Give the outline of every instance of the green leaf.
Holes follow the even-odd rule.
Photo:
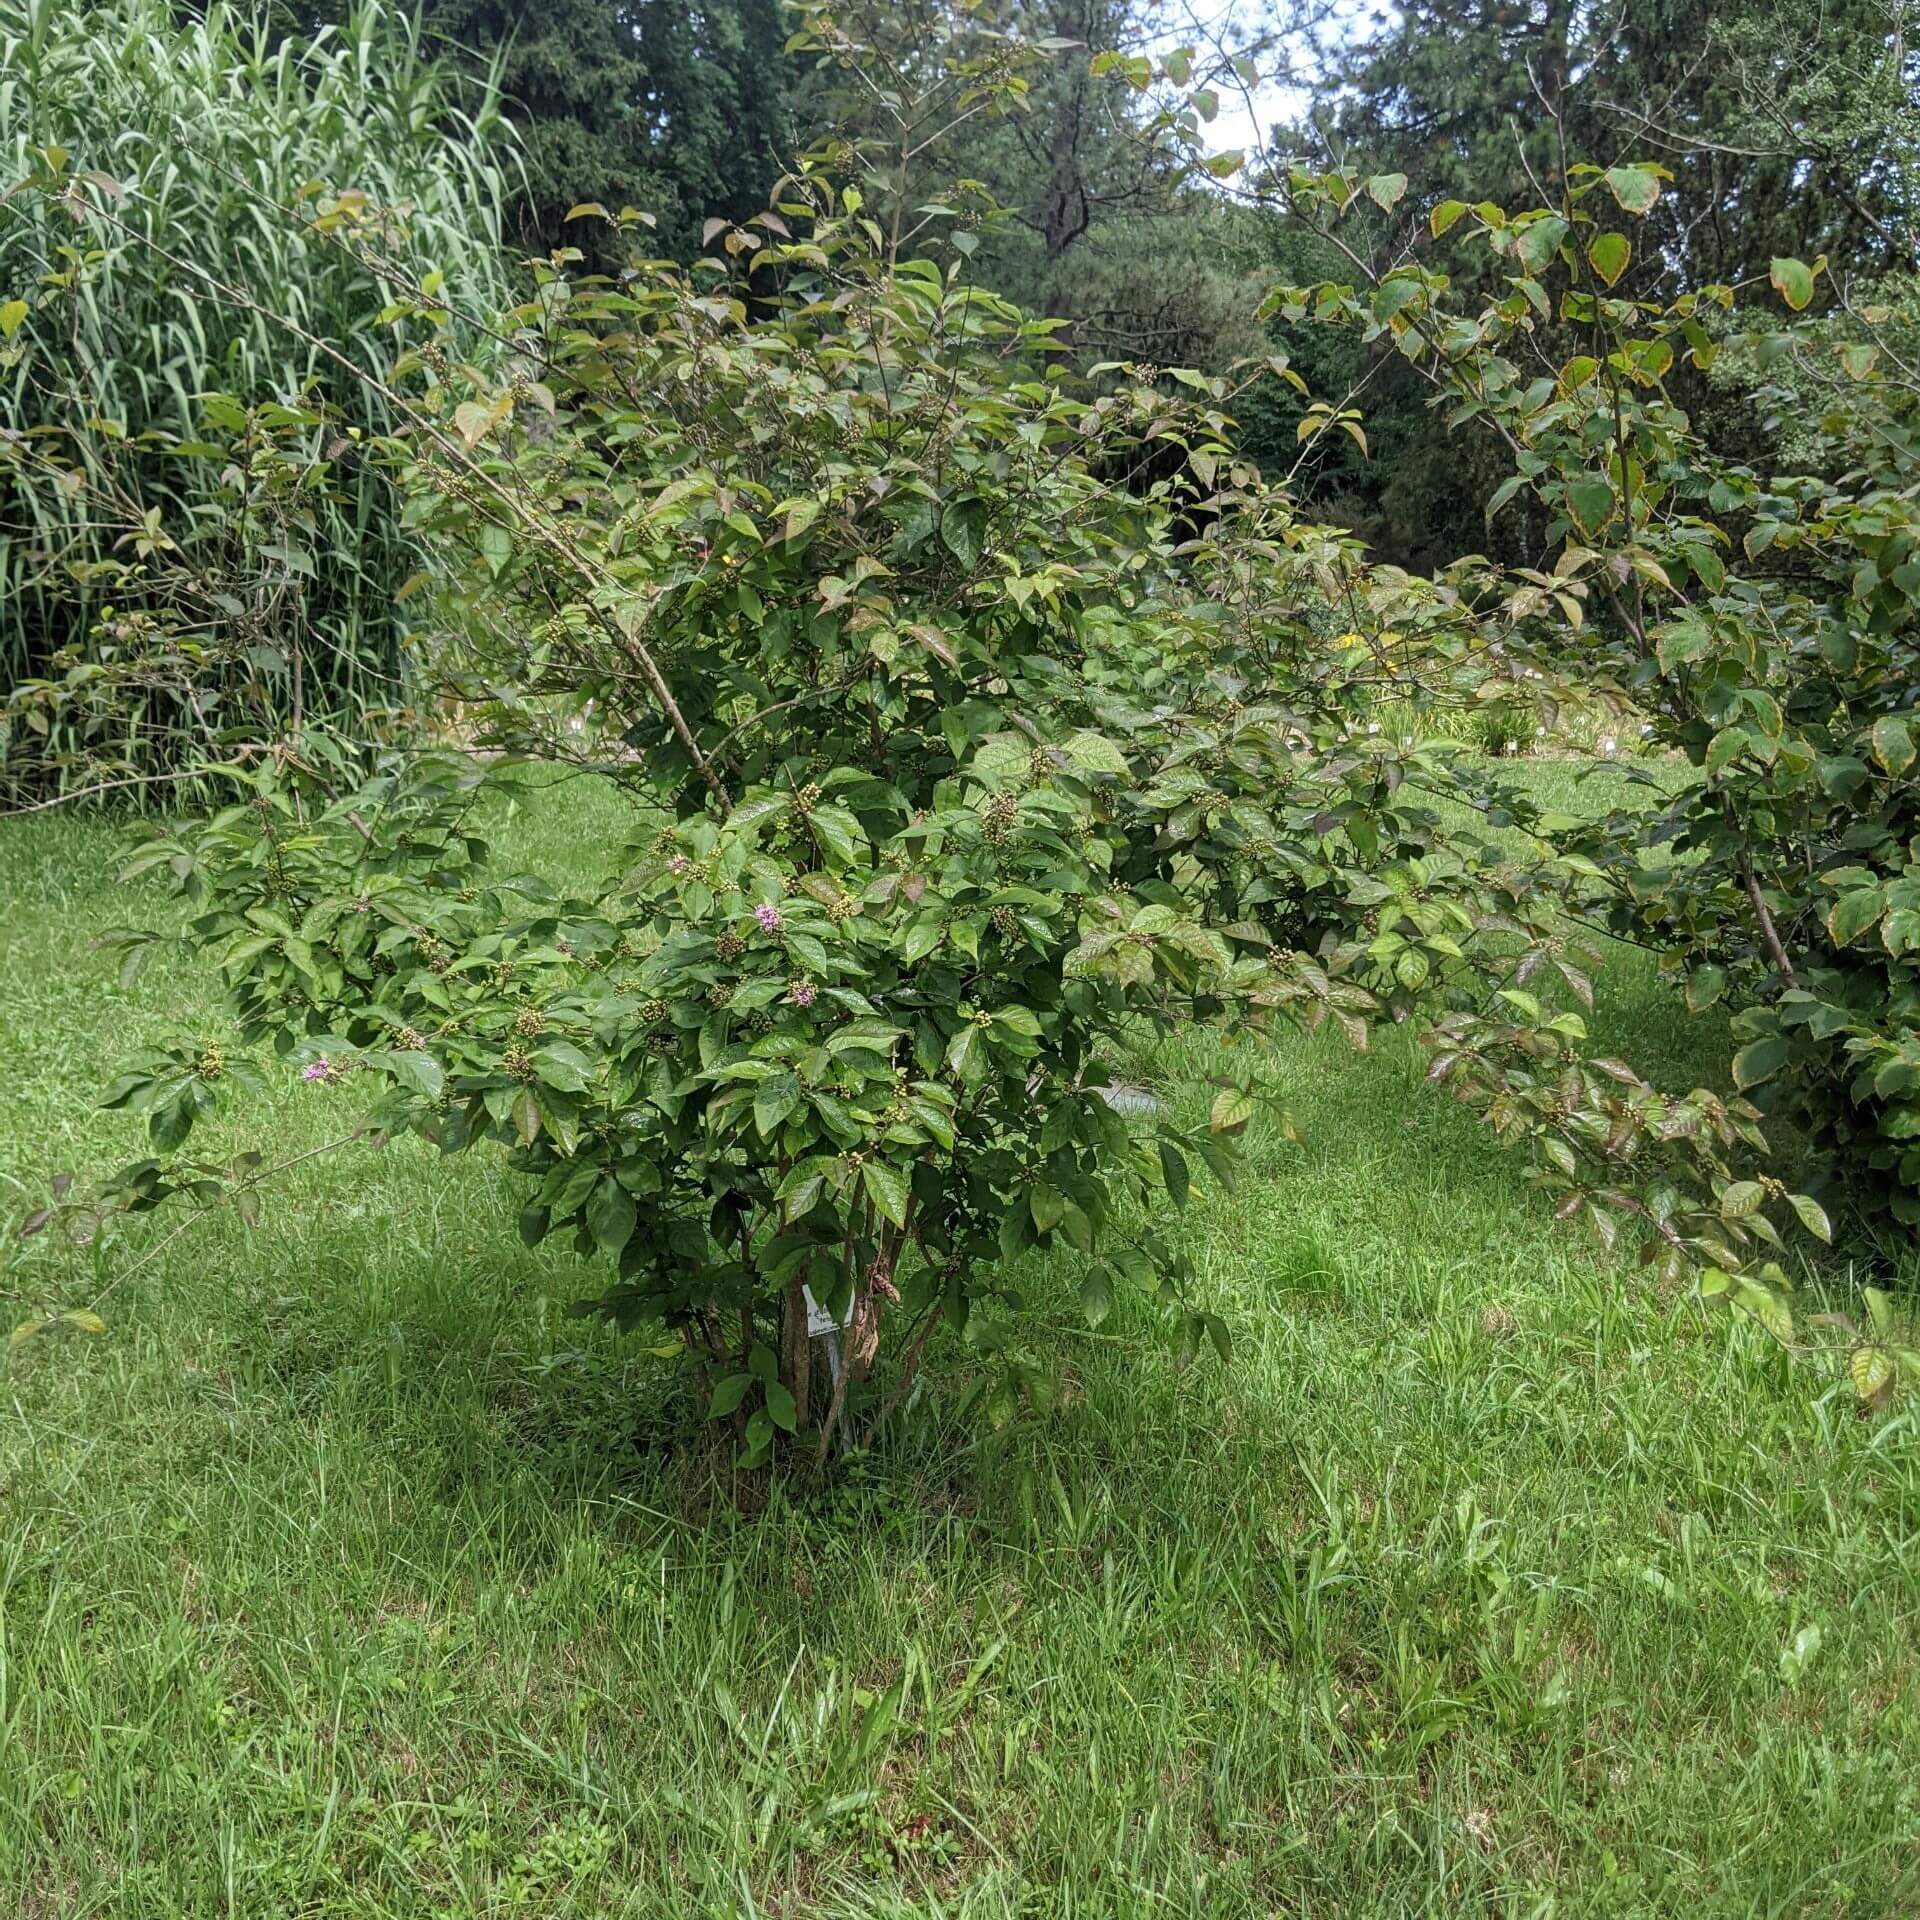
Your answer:
[[[404,1087],[431,1100],[439,1098],[444,1088],[444,1072],[432,1054],[422,1049],[403,1049],[384,1055],[384,1063],[392,1077]]]
[[[1208,1314],[1203,1317],[1205,1332],[1223,1366],[1232,1363],[1232,1344],[1230,1331],[1225,1321],[1218,1315]]]
[[[1604,178],[1617,203],[1623,210],[1636,215],[1643,215],[1650,211],[1659,198],[1660,182],[1658,175],[1649,166],[1628,164],[1607,168]]]
[[[1618,232],[1605,232],[1596,236],[1587,249],[1587,257],[1590,267],[1609,289],[1617,283],[1628,267],[1631,257],[1631,243],[1626,235]]]
[[[797,1406],[792,1392],[784,1385],[776,1381],[765,1385],[765,1409],[774,1426],[789,1434],[797,1431]]]
[[[1816,1622],[1810,1622],[1799,1629],[1790,1645],[1780,1653],[1778,1667],[1781,1680],[1789,1686],[1796,1685],[1818,1655],[1823,1638],[1821,1626]]]
[[[790,1070],[778,1074],[762,1083],[756,1091],[753,1105],[754,1123],[762,1139],[770,1137],[800,1103],[800,1088],[796,1077]]]
[[[1066,1208],[1065,1198],[1056,1188],[1043,1181],[1034,1184],[1028,1191],[1029,1208],[1035,1228],[1043,1234],[1049,1232],[1060,1223]]]
[[[783,1221],[789,1224],[804,1217],[818,1201],[824,1186],[822,1174],[814,1173],[805,1176],[795,1183],[784,1186],[780,1195]]]
[[[862,1184],[877,1210],[895,1226],[904,1228],[906,1224],[909,1189],[907,1178],[901,1170],[889,1161],[869,1156],[861,1166]]]
[[[940,529],[943,544],[964,569],[971,572],[978,567],[983,550],[988,514],[987,504],[976,496],[951,503],[941,516]]]
[[[1112,1291],[1111,1272],[1104,1262],[1096,1262],[1089,1270],[1081,1283],[1080,1292],[1081,1303],[1089,1325],[1097,1327],[1108,1317],[1112,1307]]]
[[[1366,192],[1383,211],[1390,211],[1405,194],[1408,183],[1407,174],[1394,172],[1372,176],[1366,183]]]
[[[100,1105],[100,1111],[110,1111],[127,1108],[156,1085],[153,1075],[145,1073],[133,1073],[118,1077],[110,1086]],[[142,1099],[135,1111],[146,1104]]]
[[[1437,204],[1430,214],[1428,223],[1431,235],[1436,239],[1440,238],[1469,211],[1467,203],[1449,198]]]
[[[807,824],[816,841],[838,866],[843,867],[855,863],[864,844],[864,834],[857,817],[845,808],[837,806],[819,806],[809,815]]]
[[[1776,1287],[1743,1277],[1737,1280],[1734,1292],[1734,1305],[1760,1323],[1773,1337],[1784,1345],[1791,1343],[1793,1332],[1792,1315],[1787,1300]]]
[[[1520,259],[1532,270],[1538,272],[1554,259],[1569,230],[1569,223],[1557,214],[1528,223],[1518,236],[1517,249]]]
[[[1788,1059],[1790,1051],[1788,1040],[1778,1035],[1768,1035],[1754,1041],[1736,1053],[1732,1065],[1735,1084],[1743,1091],[1770,1079]]]
[[[1190,1193],[1191,1180],[1187,1162],[1172,1142],[1163,1139],[1159,1144],[1159,1157],[1167,1193],[1177,1206],[1184,1206]]]
[[[550,1041],[535,1049],[530,1057],[534,1070],[543,1084],[563,1092],[582,1092],[591,1084],[593,1064],[580,1049],[564,1041]]]
[[[162,1152],[168,1152],[182,1144],[191,1131],[197,1116],[184,1090],[172,1099],[155,1106],[149,1117],[148,1131],[152,1144]]]
[[[979,1045],[979,1029],[969,1023],[954,1034],[947,1050],[947,1062],[963,1083],[969,1086],[976,1085],[984,1077],[987,1064],[984,1057],[984,1048]]]
[[[607,1253],[617,1256],[630,1240],[637,1223],[637,1210],[633,1199],[612,1175],[605,1175],[597,1184],[585,1210],[588,1227],[596,1242]]]
[[[494,423],[494,416],[491,409],[477,401],[467,400],[457,406],[453,415],[455,429],[469,449],[475,447],[480,439],[484,437]]]
[[[1721,965],[1705,964],[1692,969],[1688,976],[1685,989],[1685,1000],[1690,1012],[1700,1012],[1716,1003],[1725,993],[1728,983],[1727,970]]]
[[[1130,770],[1125,756],[1115,744],[1097,732],[1083,730],[1069,737],[1063,744],[1063,749],[1074,765],[1084,771],[1125,776]]]
[[[1484,517],[1490,523],[1503,507],[1515,497],[1526,483],[1526,475],[1514,474],[1500,484],[1489,498],[1484,511]]]
[[[1718,774],[1752,746],[1752,738],[1746,728],[1738,726],[1728,726],[1717,733],[1710,742],[1705,759],[1705,770],[1709,775]]]
[[[1814,291],[1815,271],[1797,259],[1789,257],[1774,257],[1770,265],[1770,282],[1790,309],[1797,312],[1805,309],[1811,302]]]
[[[1218,1134],[1237,1134],[1245,1129],[1255,1108],[1254,1097],[1250,1091],[1239,1087],[1230,1087],[1220,1091],[1212,1103],[1209,1119],[1209,1131]]]
[[[742,1372],[723,1377],[715,1384],[707,1416],[710,1420],[724,1419],[733,1414],[741,1404],[754,1383],[752,1375]]]
[[[1602,530],[1613,516],[1615,500],[1613,488],[1606,478],[1597,474],[1585,474],[1566,482],[1565,495],[1570,515],[1581,533],[1590,538]]]

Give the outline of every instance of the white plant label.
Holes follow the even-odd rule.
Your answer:
[[[844,1323],[836,1321],[829,1312],[818,1304],[809,1287],[803,1286],[803,1296],[808,1315],[808,1336],[815,1338],[837,1333],[843,1329]]]

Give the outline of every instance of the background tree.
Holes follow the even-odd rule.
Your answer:
[[[1274,130],[1273,154],[1405,175],[1420,185],[1407,227],[1445,199],[1506,205],[1558,198],[1567,156],[1602,164],[1654,154],[1670,169],[1675,187],[1648,210],[1640,260],[1660,262],[1669,289],[1765,277],[1772,257],[1826,258],[1835,275],[1877,277],[1914,260],[1914,61],[1905,0],[1775,1],[1729,10],[1698,0],[1526,0],[1417,0],[1324,50],[1325,79],[1305,125]],[[1368,389],[1369,435],[1394,458],[1376,461],[1355,506],[1366,531],[1415,564],[1488,541],[1516,555],[1537,544],[1542,527],[1518,513],[1486,531],[1482,509],[1505,473],[1495,448],[1463,449],[1428,405],[1432,391],[1410,367],[1385,363]],[[1464,243],[1461,229],[1426,248],[1433,261],[1479,295],[1500,288],[1504,266]],[[1751,441],[1762,424],[1688,372],[1680,377],[1690,404],[1718,405],[1723,427]]]
[[[564,217],[577,202],[632,205],[655,215],[658,248],[674,257],[690,258],[698,246],[700,222],[712,215],[741,219],[764,204],[771,181],[794,150],[790,103],[795,68],[783,48],[790,24],[778,0],[715,0],[696,9],[668,0],[425,0],[419,13],[423,33],[480,83],[497,85],[521,143],[521,187],[510,217],[510,237],[533,252],[594,239],[599,230],[568,227]],[[324,3],[284,9],[283,29],[303,34],[340,11]]]
[[[977,65],[982,44],[999,46],[1020,72],[1001,113],[976,115],[946,152],[944,169],[921,155],[918,173],[929,186],[961,175],[1001,212],[981,238],[970,266],[981,282],[1028,310],[1062,320],[1057,339],[1083,365],[1117,357],[1222,369],[1238,357],[1265,350],[1264,337],[1248,318],[1258,295],[1246,276],[1255,254],[1246,225],[1190,162],[1221,97],[1206,68],[1231,57],[1225,48],[1159,58],[1186,23],[1179,10],[1158,0],[1008,0],[967,10],[928,0],[918,6],[853,6],[842,11],[849,43],[865,47],[869,69],[831,61],[813,70],[800,95],[800,116],[816,135],[831,127],[862,148],[884,177],[897,163],[893,102],[917,88],[920,100],[962,96],[988,77]],[[927,85],[945,64],[949,88]],[[906,198],[927,199],[907,183]]]

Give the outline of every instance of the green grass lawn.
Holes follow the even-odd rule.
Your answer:
[[[1920,1421],[1864,1421],[1751,1327],[1710,1320],[1569,1236],[1470,1118],[1425,1089],[1411,1038],[1391,1035],[1363,1060],[1320,1038],[1285,1044],[1274,1073],[1307,1132],[1296,1147],[1256,1120],[1242,1190],[1199,1200],[1177,1225],[1237,1350],[1180,1372],[1138,1305],[1085,1332],[1066,1271],[1033,1270],[1034,1348],[1063,1374],[1065,1407],[979,1436],[931,1415],[887,1455],[740,1500],[654,1357],[563,1310],[593,1276],[516,1240],[513,1180],[481,1156],[446,1163],[417,1141],[317,1157],[286,1178],[256,1230],[222,1218],[127,1273],[165,1216],[97,1258],[32,1240],[0,1272],[11,1315],[105,1295],[106,1335],[43,1335],[10,1358],[0,1430],[0,1915],[28,1920],[397,1916],[1913,1915],[1920,1902]],[[140,1151],[135,1123],[93,1108],[118,1059],[144,1039],[215,1021],[207,977],[174,960],[123,991],[86,945],[103,926],[169,913],[157,889],[116,887],[112,829],[50,818],[0,830],[0,1205],[17,1217],[60,1169],[101,1170]],[[1677,1077],[1716,1073],[1720,1051],[1629,955],[1603,974],[1600,1026],[1641,1065]],[[588,877],[619,830],[612,803],[577,782],[508,823],[513,863]],[[220,1124],[215,1142],[291,1154],[347,1130],[350,1097],[286,1080],[272,1102]],[[937,1408],[959,1398],[967,1355],[950,1340],[933,1372]]]

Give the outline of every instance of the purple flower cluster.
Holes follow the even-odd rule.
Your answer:
[[[802,1009],[810,1007],[814,1003],[816,996],[816,989],[813,982],[802,977],[789,982],[788,997],[791,1004]]]
[[[781,932],[783,923],[779,908],[770,902],[763,902],[755,908],[755,918],[762,932],[769,935],[777,935]]]
[[[330,1062],[323,1056],[307,1064],[302,1071],[302,1080],[308,1083],[331,1082],[339,1077],[338,1072]]]

